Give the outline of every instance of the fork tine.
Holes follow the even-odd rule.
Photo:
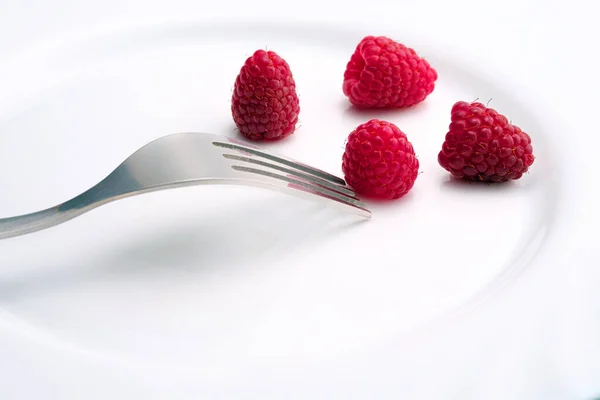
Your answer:
[[[244,162],[269,168],[280,171],[298,178],[300,178],[309,182],[332,190],[341,193],[345,194],[357,200],[359,200],[355,195],[354,191],[347,186],[343,186],[335,184],[327,180],[293,169],[284,167],[280,165],[245,156],[229,154],[223,154],[224,157],[228,159]]]
[[[279,174],[262,169],[238,165],[231,166],[234,170],[253,173],[277,179],[281,179],[298,186],[309,188],[312,190],[317,190],[320,192],[349,203],[363,207],[367,206],[362,201],[355,197],[344,194],[315,184],[297,179],[298,177],[294,175],[291,176]]]
[[[265,152],[252,147],[248,147],[244,145],[240,145],[232,143],[228,143],[219,141],[213,141],[213,145],[224,148],[242,151],[272,161],[277,162],[323,179],[342,186],[347,187],[345,180],[329,173],[294,160],[284,158],[271,154]]]
[[[332,200],[357,209],[361,211],[360,214],[364,216],[370,216],[370,211],[366,209],[366,205],[361,201],[357,199],[335,191],[306,182],[291,177],[260,169],[237,165],[235,165],[231,168],[237,171],[258,175],[263,177],[270,178],[288,183],[287,187],[296,190],[300,189],[305,192]]]

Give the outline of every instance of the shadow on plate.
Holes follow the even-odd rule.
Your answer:
[[[8,301],[65,289],[75,289],[79,286],[96,282],[118,282],[128,279],[149,282],[173,278],[201,279],[211,274],[233,273],[256,268],[260,265],[272,265],[273,261],[288,257],[308,246],[327,246],[327,240],[367,221],[311,204],[296,202],[283,198],[272,202],[257,202],[206,217],[156,226],[154,230],[134,237],[130,236],[116,238],[85,258],[67,258],[61,262],[54,261],[38,267],[35,271],[0,280],[0,300]],[[284,208],[281,202],[290,202]]]
[[[359,118],[365,122],[370,119],[387,119],[406,116],[408,117],[409,115],[413,117],[418,116],[426,112],[428,107],[427,102],[423,102],[407,108],[401,109],[379,108],[363,108],[352,105],[345,101],[344,104],[345,109],[344,114],[347,117]]]
[[[525,189],[527,185],[522,185],[521,182],[516,181],[512,181],[500,183],[493,183],[470,181],[453,177],[448,177],[440,186],[441,192],[458,193],[487,193],[510,192]]]
[[[413,189],[406,194],[400,198],[391,200],[386,199],[368,198],[364,197],[361,199],[366,202],[367,206],[373,213],[373,219],[379,216],[381,212],[392,211],[394,212],[395,217],[402,217],[402,210],[405,210],[407,213],[410,209],[410,204],[414,202],[415,199]]]
[[[302,126],[301,122],[298,122],[295,131],[290,135],[284,138],[276,140],[272,140],[254,141],[247,138],[242,134],[235,124],[232,123],[230,128],[226,136],[234,139],[245,145],[256,147],[271,151],[280,151],[280,147],[286,146],[293,142],[297,136],[298,131],[302,130]]]

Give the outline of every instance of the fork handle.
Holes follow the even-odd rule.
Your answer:
[[[0,239],[4,239],[22,235],[38,231],[49,228],[67,221],[79,215],[85,211],[74,209],[61,211],[60,206],[56,206],[48,209],[37,212],[19,216],[2,219],[0,219]]]
[[[0,240],[23,235],[50,228],[68,221],[109,202],[136,194],[140,188],[136,181],[127,173],[126,169],[119,167],[99,183],[83,193],[59,205],[37,212],[8,218],[0,219]]]
[[[40,211],[28,214],[2,219],[0,219],[0,240],[27,234],[46,229],[64,223],[101,205],[102,202],[98,196],[100,185],[97,185],[89,190],[62,204]]]

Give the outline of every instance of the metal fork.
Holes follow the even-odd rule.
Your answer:
[[[83,193],[57,206],[33,213],[0,220],[0,240],[38,231],[58,225],[83,214],[95,208],[113,201],[153,191],[204,184],[231,184],[261,187],[326,203],[365,218],[370,218],[371,213],[341,178],[302,163],[267,152],[228,137],[202,133],[179,133],[162,137],[149,143],[135,152],[103,180]]]

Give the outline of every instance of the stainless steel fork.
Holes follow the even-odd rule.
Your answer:
[[[153,141],[136,151],[103,180],[83,193],[57,206],[33,213],[0,220],[0,239],[18,236],[49,228],[65,222],[104,204],[128,197],[160,190],[203,184],[234,184],[260,187],[323,202],[369,219],[371,213],[341,178],[302,163],[276,155],[227,137],[201,133],[179,133],[166,136]]]

